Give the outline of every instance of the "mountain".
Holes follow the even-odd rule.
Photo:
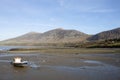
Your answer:
[[[107,30],[109,31],[104,31],[95,35],[92,36],[87,39],[87,40],[92,41],[99,41],[103,40],[116,39],[120,39],[120,28],[115,28],[117,29]]]
[[[35,40],[33,39],[38,39],[40,37],[41,33],[34,32],[30,32],[28,33],[27,33],[21,36],[14,38],[2,41],[3,42],[9,43],[14,42],[31,42]]]
[[[20,43],[32,43],[30,44],[39,43],[57,43],[72,42],[76,42],[86,40],[87,37],[88,39],[89,35],[76,30],[67,30],[61,29],[57,28],[59,29],[55,29],[42,33],[31,32],[15,38],[9,39],[1,42],[4,43],[8,44],[11,43],[9,44],[15,43],[13,44]]]
[[[43,38],[39,40],[43,40],[40,42],[50,42],[48,41],[53,42],[68,42],[81,41],[85,40],[88,36],[88,35],[79,31],[75,30],[69,30],[59,29],[56,29],[48,31],[44,33],[43,33],[41,38]]]
[[[85,45],[87,46],[96,44],[101,45],[98,43],[102,43],[98,41],[103,41],[108,40],[108,43],[113,41],[114,38],[115,40],[115,41],[120,39],[120,28],[118,28],[106,31],[101,32],[95,35],[89,35],[79,31],[75,30],[67,30],[58,28],[58,29],[49,30],[49,31],[42,33],[33,32],[27,33],[23,35],[19,36],[15,38],[10,39],[2,41],[0,41],[0,45],[1,44],[5,45],[3,44],[10,45],[8,44],[17,45],[39,45],[43,44],[56,43],[66,43],[71,46],[78,45],[79,45],[83,44],[84,47],[84,43],[82,42],[86,42]],[[103,44],[107,42],[102,42]],[[95,41],[94,43],[92,42]],[[72,43],[74,44],[69,44]]]

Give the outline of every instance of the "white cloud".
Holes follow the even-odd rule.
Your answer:
[[[58,0],[60,6],[63,7],[65,3],[65,0]]]
[[[114,12],[118,10],[108,9],[93,9],[89,12],[98,13],[105,13]]]
[[[109,4],[109,0],[58,0],[59,4],[64,10],[69,11],[82,13],[80,12],[84,12],[88,13],[86,12],[91,13],[101,13],[114,12],[118,10],[114,10],[112,7],[108,7],[112,5]]]

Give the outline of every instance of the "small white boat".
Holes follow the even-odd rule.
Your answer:
[[[15,57],[12,62],[13,65],[17,67],[24,67],[27,63],[28,65],[28,61],[22,61],[22,58],[20,57]]]

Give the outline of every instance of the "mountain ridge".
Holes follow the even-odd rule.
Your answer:
[[[51,43],[82,43],[94,41],[98,41],[112,39],[120,39],[120,29],[119,27],[111,30],[104,31],[94,35],[90,35],[76,30],[68,30],[59,28],[47,31],[43,33],[34,32],[30,32],[23,35],[19,36],[15,38],[7,39],[9,40],[0,41],[0,45],[1,43],[6,44],[29,44],[33,45],[39,43],[46,43],[44,44]]]
[[[25,42],[23,43],[27,42],[25,43],[31,43],[29,42],[34,43],[32,42],[39,43],[54,43],[69,42],[80,41],[84,39],[85,40],[89,35],[79,31],[75,30],[67,30],[59,28],[51,30],[50,30],[43,33],[31,32],[25,34],[17,37],[15,38],[10,39],[2,41],[2,42],[7,43],[20,43]]]
[[[111,30],[104,31],[96,34],[88,38],[89,41],[98,41],[102,40],[115,39],[119,39],[120,37],[120,28],[119,27]]]

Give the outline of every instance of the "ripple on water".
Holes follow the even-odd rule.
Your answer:
[[[104,64],[102,62],[93,60],[84,60],[83,62],[87,63],[96,64]]]
[[[34,56],[39,54],[17,54],[19,53],[14,54],[2,53],[4,54],[0,54],[0,57],[5,57],[18,56]]]

